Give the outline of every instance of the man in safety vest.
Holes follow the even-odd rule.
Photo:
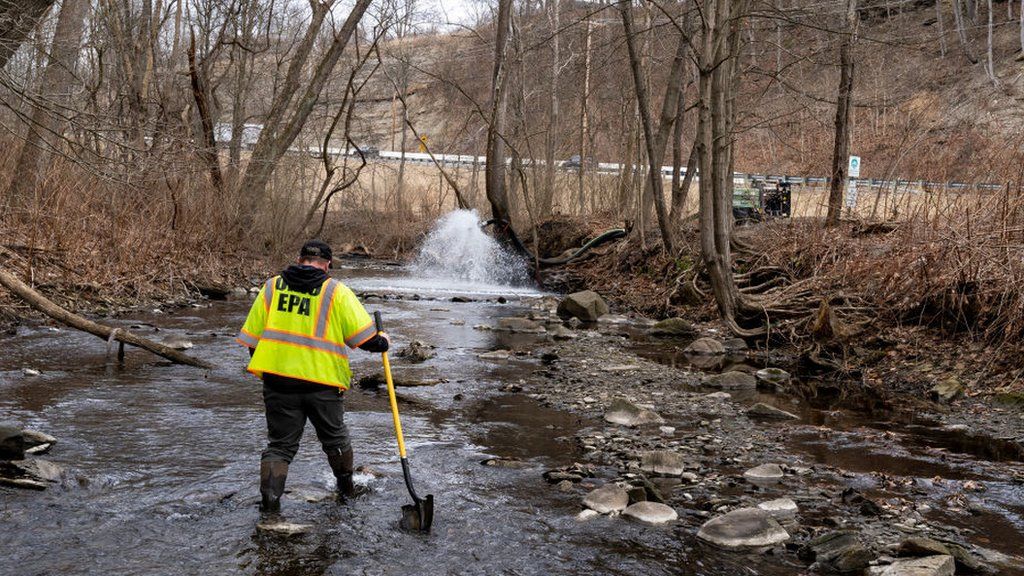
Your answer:
[[[343,420],[343,395],[350,385],[351,373],[347,357],[348,349],[360,348],[372,352],[386,352],[390,344],[387,335],[376,331],[373,320],[351,290],[328,274],[332,258],[331,247],[320,240],[311,240],[301,248],[298,262],[266,281],[253,304],[236,341],[250,349],[248,371],[262,379],[268,434],[268,446],[262,453],[260,473],[261,511],[273,513],[279,511],[289,466],[298,449],[307,418],[312,422],[337,482],[337,489],[342,499],[358,494],[353,479],[353,453],[347,428]]]

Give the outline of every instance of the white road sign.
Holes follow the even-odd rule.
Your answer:
[[[852,156],[852,154],[849,158],[848,171],[848,177],[853,178],[860,178],[861,158],[858,156]]]

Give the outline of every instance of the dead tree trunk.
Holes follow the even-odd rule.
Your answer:
[[[988,0],[987,5],[988,12],[987,35],[987,50],[986,73],[989,79],[995,86],[999,87],[999,82],[995,74],[994,67],[993,42],[994,9],[992,0]]]
[[[114,340],[139,347],[177,363],[208,369],[214,368],[211,364],[187,355],[164,345],[141,337],[121,328],[112,328],[89,320],[62,308],[37,292],[8,271],[0,268],[0,284],[37,310],[56,320],[79,330],[87,332],[109,341]]]
[[[847,158],[849,153],[850,135],[850,122],[852,103],[854,72],[854,61],[852,53],[858,30],[859,19],[856,0],[847,0],[846,21],[846,29],[840,45],[840,80],[837,93],[834,146],[826,226],[834,226],[838,224],[843,206],[844,191],[847,174]]]
[[[76,84],[75,71],[85,27],[85,22],[92,4],[87,0],[65,0],[62,4],[42,80],[41,94],[35,103],[26,139],[22,146],[8,193],[11,205],[22,207],[29,206],[41,171],[45,165],[44,161],[49,151],[58,146],[64,130],[67,103]]]
[[[556,135],[559,122],[558,79],[560,68],[560,47],[559,43],[560,31],[560,0],[547,0],[549,25],[551,33],[551,58],[548,87],[549,91],[549,98],[547,120],[547,131],[545,137],[545,162],[544,185],[539,212],[540,216],[546,216],[551,213],[555,191],[555,173]],[[581,165],[579,169],[581,174],[583,161],[581,155]]]
[[[485,176],[485,189],[491,208],[492,218],[510,223],[511,219],[506,188],[506,180],[505,175],[506,167],[504,134],[507,116],[507,82],[506,57],[511,25],[512,0],[499,0],[491,90],[490,115],[487,133]],[[503,226],[496,229],[502,231]]]
[[[247,196],[250,217],[261,202],[277,163],[294,141],[304,126],[333,70],[372,0],[356,0],[355,4],[339,30],[334,34],[329,46],[322,57],[310,66],[309,56],[317,40],[323,23],[333,3],[313,3],[311,22],[293,57],[284,81],[273,101],[261,132],[254,147],[248,166],[238,186],[238,190]],[[301,85],[301,76],[309,76],[304,89]]]
[[[213,115],[211,109],[210,95],[206,80],[207,76],[206,71],[205,61],[201,64],[197,61],[195,32],[193,31],[190,37],[188,56],[189,71],[193,97],[199,117],[202,132],[201,137],[202,144],[197,152],[207,165],[212,183],[219,190],[223,190],[224,181],[218,155]]]

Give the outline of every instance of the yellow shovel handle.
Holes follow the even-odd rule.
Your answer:
[[[406,451],[395,391],[390,368],[390,365],[387,352],[383,352],[382,356],[386,383],[393,420],[396,433],[400,458],[406,458]]]

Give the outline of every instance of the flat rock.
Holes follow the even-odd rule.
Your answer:
[[[786,371],[779,368],[771,367],[756,370],[755,375],[758,380],[769,384],[776,385],[784,384],[791,379],[791,375]]]
[[[571,294],[563,298],[558,304],[557,313],[562,318],[576,318],[584,322],[595,322],[602,316],[609,313],[609,307],[600,295],[593,291],[588,290]]]
[[[762,485],[774,484],[780,482],[784,476],[784,472],[778,464],[770,463],[763,464],[748,470],[743,473],[744,478],[753,484]]]
[[[624,399],[615,399],[611,403],[604,417],[606,421],[615,424],[623,425],[632,427],[651,424],[655,424],[659,425],[664,424],[664,419],[656,413],[650,410],[642,408]]]
[[[657,476],[669,476],[676,477],[681,476],[685,469],[685,462],[681,454],[673,451],[665,450],[643,452],[641,456],[641,465],[640,467],[643,472]]]
[[[727,392],[716,392],[710,393],[705,395],[704,397],[713,400],[722,401],[730,399],[733,396]]]
[[[620,512],[626,509],[629,504],[629,496],[626,490],[614,484],[609,484],[596,489],[585,496],[583,502],[584,506],[597,512],[603,514],[609,514],[613,512]]]
[[[633,504],[629,506],[622,512],[622,516],[645,523],[652,524],[662,524],[677,520],[678,516],[677,512],[670,506],[660,503],[648,501],[641,501]]]
[[[308,524],[301,524],[282,521],[269,520],[258,523],[256,527],[258,531],[290,536],[308,533],[312,530],[313,526]]]
[[[756,403],[745,412],[749,416],[768,419],[789,420],[798,420],[799,416],[781,409],[772,406],[764,403]]]
[[[505,360],[509,359],[512,355],[511,351],[507,350],[497,350],[488,352],[478,355],[479,358],[487,360]]]
[[[26,446],[36,446],[44,444],[53,444],[57,443],[57,438],[45,433],[28,429],[26,429],[21,432]]]
[[[652,336],[659,337],[681,337],[692,336],[697,332],[694,326],[688,321],[682,318],[669,318],[658,322],[652,326],[649,332]]]
[[[595,511],[596,510],[587,509],[578,513],[576,517],[576,521],[586,521],[600,516],[601,514]]]
[[[948,555],[937,555],[928,557],[914,558],[901,558],[886,566],[878,566],[869,568],[867,574],[871,576],[953,576],[955,572],[955,562],[953,557]]]
[[[697,535],[699,539],[724,548],[738,550],[767,548],[784,542],[790,538],[788,532],[768,513],[757,508],[741,508],[714,518],[701,525]]]
[[[924,537],[911,537],[901,542],[897,555],[901,557],[918,557],[940,555],[952,555],[950,549],[943,543]]]
[[[162,344],[170,348],[177,350],[185,350],[193,348],[194,346],[193,342],[183,337],[177,336],[169,336],[163,340]]]
[[[712,387],[726,389],[752,389],[756,388],[757,384],[756,378],[748,373],[737,371],[728,371],[723,373],[711,376],[706,379],[704,384]]]
[[[720,355],[725,354],[726,350],[722,343],[712,338],[704,337],[696,340],[684,349],[685,353],[697,355]]]
[[[498,319],[494,330],[516,333],[543,334],[546,330],[543,325],[536,321],[525,318],[508,317]]]
[[[577,338],[578,336],[574,331],[570,330],[561,324],[548,325],[547,329],[548,335],[555,340],[569,340]]]
[[[760,503],[756,507],[767,512],[778,520],[789,519],[795,516],[799,509],[796,503],[790,498],[785,497]]]
[[[0,459],[7,460],[19,460],[24,458],[25,444],[24,434],[20,427],[9,424],[0,424]]]
[[[834,531],[819,536],[811,540],[799,549],[798,556],[806,562],[817,562],[826,572],[837,573],[852,573],[861,574],[868,565],[875,557],[864,545],[855,531]]]

